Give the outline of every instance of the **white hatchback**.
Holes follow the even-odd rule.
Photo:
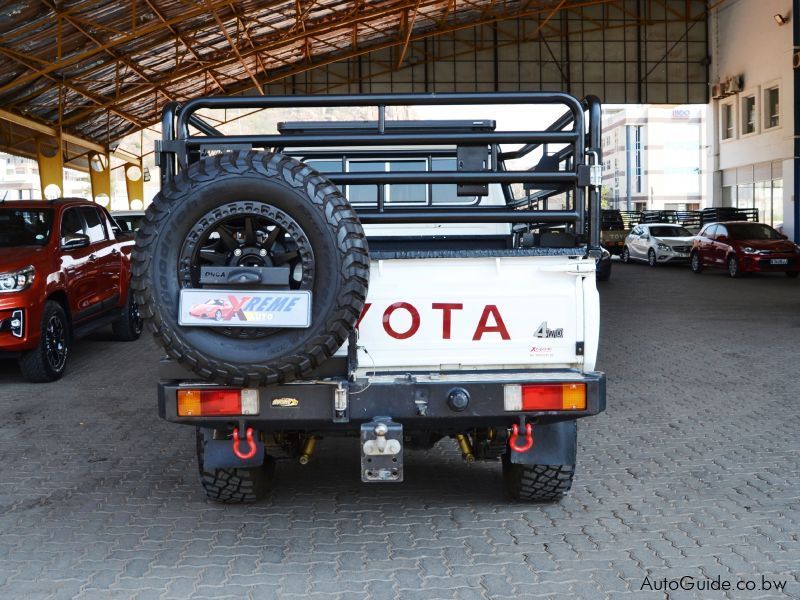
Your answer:
[[[635,259],[646,262],[653,267],[659,264],[675,262],[688,262],[692,245],[693,234],[685,228],[675,224],[665,223],[649,223],[636,225],[626,237],[622,253],[622,261],[628,263]]]

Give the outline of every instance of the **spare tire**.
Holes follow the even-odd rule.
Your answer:
[[[254,386],[297,379],[329,358],[341,347],[354,327],[365,302],[369,273],[369,254],[363,229],[352,207],[334,184],[305,164],[281,154],[246,151],[210,156],[190,166],[154,198],[138,231],[132,258],[136,299],[149,328],[168,355],[206,379],[229,385]],[[286,288],[311,291],[311,325],[305,328],[227,327],[218,314],[208,314],[208,326],[179,326],[179,301],[181,290],[219,287],[202,283],[197,271],[205,265],[243,268],[288,266]],[[247,290],[258,290],[259,284],[248,284]]]

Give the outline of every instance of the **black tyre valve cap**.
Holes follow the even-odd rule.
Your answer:
[[[450,408],[455,411],[463,411],[468,407],[470,400],[469,392],[462,388],[454,388],[449,392],[447,401]]]

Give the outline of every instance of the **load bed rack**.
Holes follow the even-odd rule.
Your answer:
[[[163,111],[162,140],[156,141],[156,156],[164,190],[181,171],[211,152],[232,152],[257,148],[291,154],[290,149],[309,149],[316,157],[366,154],[421,156],[445,152],[456,158],[455,169],[399,172],[324,172],[337,185],[377,185],[379,192],[375,207],[354,206],[362,223],[498,223],[523,224],[532,229],[562,228],[582,251],[597,255],[600,246],[601,106],[598,98],[589,96],[582,101],[565,93],[514,93],[416,94],[221,97],[198,98],[182,104],[168,103]],[[284,124],[276,134],[226,135],[200,117],[198,111],[242,109],[323,108],[333,107],[376,107],[378,118],[323,127],[317,122]],[[565,113],[546,127],[532,130],[497,131],[492,120],[461,121],[459,127],[448,121],[407,122],[386,119],[386,108],[392,106],[444,106],[526,105],[530,107],[561,106]],[[384,184],[458,184],[460,196],[476,196],[479,200],[466,206],[453,205],[393,206],[383,199]],[[500,184],[506,205],[487,206],[480,203],[490,184]],[[561,194],[563,207],[558,210],[547,209],[547,198]],[[507,163],[520,160],[536,160],[534,166],[512,170]]]

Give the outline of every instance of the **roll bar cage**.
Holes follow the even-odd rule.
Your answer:
[[[355,208],[362,223],[521,223],[539,227],[565,227],[585,243],[590,254],[600,251],[601,105],[598,97],[588,96],[582,101],[568,94],[557,92],[516,92],[512,93],[403,94],[223,97],[201,97],[182,104],[171,102],[165,106],[162,118],[162,139],[156,141],[156,161],[161,170],[162,189],[207,150],[238,150],[256,147],[279,151],[289,148],[311,148],[319,157],[350,155],[346,148],[364,156],[365,148],[387,148],[381,154],[429,155],[444,146],[453,146],[450,156],[457,157],[456,170],[391,172],[325,172],[336,185],[375,184],[379,189],[377,207]],[[196,114],[203,109],[256,109],[314,107],[371,107],[378,108],[378,119],[356,127],[323,131],[313,128],[267,135],[225,135]],[[501,105],[562,105],[567,111],[543,130],[496,131],[485,126],[488,121],[476,121],[475,129],[440,126],[434,120],[428,128],[409,130],[386,121],[386,106],[469,105]],[[431,184],[460,184],[466,191],[491,184],[501,184],[506,202],[506,207],[450,206],[395,207],[384,202],[382,185],[394,183]],[[543,157],[533,169],[507,170],[507,161],[527,157],[540,148]],[[566,191],[566,210],[538,209],[550,195]],[[538,193],[515,199],[511,193],[511,184],[522,184],[526,190],[537,189]],[[514,150],[503,150],[502,144],[521,145]],[[561,148],[548,155],[550,143]],[[190,126],[199,131],[199,136],[190,133]]]

